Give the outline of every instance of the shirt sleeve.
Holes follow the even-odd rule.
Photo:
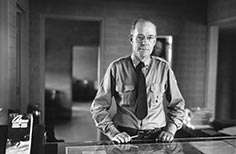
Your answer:
[[[112,97],[114,93],[115,89],[114,91],[115,80],[113,75],[114,69],[114,64],[110,64],[110,65],[107,70],[97,92],[96,96],[92,103],[90,110],[93,119],[97,128],[99,129],[106,135],[111,139],[112,138],[117,134],[120,132],[116,129],[116,128],[113,123],[112,118],[108,110],[110,109],[112,101]]]
[[[179,90],[175,76],[171,68],[169,68],[167,74],[167,89],[166,96],[167,100],[169,103],[167,106],[167,108],[169,112],[167,113],[169,121],[168,120],[167,128],[168,130],[169,128],[172,133],[175,133],[174,129],[174,125],[175,126],[177,130],[181,128],[183,124],[184,114],[185,101],[181,94],[180,90]]]

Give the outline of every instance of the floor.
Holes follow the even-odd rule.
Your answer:
[[[90,113],[89,110],[91,103],[92,102],[74,102],[72,108],[72,118],[71,120],[64,123],[57,124],[55,127],[55,135],[57,139],[64,139],[66,143],[67,142],[71,142],[90,141],[97,141],[97,130],[95,126]]]

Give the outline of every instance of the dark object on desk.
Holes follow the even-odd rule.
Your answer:
[[[220,132],[216,129],[214,127],[206,129],[194,129],[186,127],[184,127],[178,131],[177,132],[175,136],[175,138],[192,138],[196,137],[195,138],[199,137],[203,138],[201,137],[218,137],[231,136]]]
[[[44,152],[43,144],[44,142],[44,126],[42,125],[34,125],[33,128],[32,144],[31,150],[31,154],[43,154]]]
[[[44,154],[58,154],[58,146],[57,142],[47,142],[49,143],[45,143],[44,146],[45,151]]]
[[[236,126],[236,119],[232,120],[216,120],[218,119],[214,120],[215,121],[211,122],[211,124],[216,130],[220,130],[227,127]]]
[[[134,140],[139,139],[151,139],[156,140],[157,136],[158,137],[162,130],[161,128],[157,129],[159,128],[147,130],[139,130],[128,127],[119,126],[118,124],[117,129],[121,132],[127,132],[131,137],[134,136],[138,136],[133,138]]]
[[[8,125],[0,125],[0,153],[3,154],[5,153],[6,145],[7,137],[8,129]]]

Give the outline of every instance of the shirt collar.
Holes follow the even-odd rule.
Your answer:
[[[131,59],[135,68],[137,68],[135,67],[139,64],[140,60],[132,54],[131,55]],[[151,60],[151,58],[149,57],[147,58],[142,61],[145,65],[145,68],[148,68]]]

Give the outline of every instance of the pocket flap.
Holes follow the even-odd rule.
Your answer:
[[[135,88],[135,86],[133,85],[127,85],[121,84],[123,85],[117,85],[116,87],[116,91],[125,92],[133,91]]]
[[[159,83],[156,83],[152,84],[150,89],[151,89],[152,92],[159,93],[164,93],[165,90],[163,85]]]
[[[134,85],[124,85],[124,92],[131,91],[133,91],[135,89]]]

